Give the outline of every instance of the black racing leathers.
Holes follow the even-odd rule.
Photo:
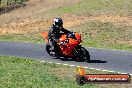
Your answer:
[[[54,26],[54,25],[50,27],[49,30],[48,34],[48,38],[51,44],[53,45],[55,53],[56,53],[56,55],[59,55],[60,54],[59,49],[60,51],[58,44],[57,46],[57,42],[59,42],[59,39],[61,32],[65,34],[69,33],[70,31],[67,30],[62,27],[62,28],[57,27],[59,26]],[[57,56],[57,57],[58,57],[59,56]]]

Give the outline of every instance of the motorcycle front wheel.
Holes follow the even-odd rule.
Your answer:
[[[81,47],[83,60],[87,61],[85,62],[90,62],[90,55],[88,51],[83,47]]]
[[[90,62],[90,55],[88,51],[83,47],[78,47],[80,48],[75,49],[75,57],[74,55],[75,60],[81,62],[79,61],[83,62],[82,61]]]

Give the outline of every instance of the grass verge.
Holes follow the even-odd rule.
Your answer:
[[[1,57],[0,55],[0,88],[73,88],[75,87],[80,88],[79,85],[76,84],[74,76],[74,69],[75,68],[71,67],[62,66],[54,64],[43,63],[39,61],[36,61],[25,59],[13,57]],[[83,88],[96,88],[96,85],[89,84],[82,87]]]
[[[89,0],[82,0],[82,1],[78,3],[68,7],[59,7],[61,8],[51,10],[52,13],[55,14],[53,13],[63,14],[67,13],[82,16],[96,15],[105,14],[121,15],[131,15],[132,9],[132,1],[130,0],[110,0],[112,1],[106,0],[91,0],[93,1]]]
[[[0,56],[0,88],[76,88],[80,88],[79,84],[78,86],[75,80],[75,75],[74,70],[75,72],[75,67],[66,66],[62,65],[51,64],[38,61],[27,59],[14,57]],[[82,88],[118,88],[122,88],[131,87],[132,85],[132,84],[87,84],[81,87]],[[89,74],[116,74],[114,73],[109,72],[105,72],[99,71],[86,69],[86,73]]]
[[[89,21],[85,23],[74,28],[77,32],[82,34],[83,41],[83,45],[92,47],[105,48],[113,49],[126,50],[132,51],[132,32],[131,27],[130,27],[123,25],[115,25],[109,22],[101,23],[103,22],[93,21]]]

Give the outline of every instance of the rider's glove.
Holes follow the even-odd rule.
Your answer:
[[[58,43],[59,41],[60,40],[54,37],[52,37],[53,42]]]
[[[74,32],[69,32],[66,37],[68,38],[74,34]]]
[[[59,39],[55,39],[55,42],[58,43],[59,41]]]

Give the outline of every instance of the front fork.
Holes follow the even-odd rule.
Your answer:
[[[81,45],[77,45],[74,49],[73,53],[74,57],[76,57],[77,59],[77,57],[81,58],[80,53],[82,45],[81,47]]]

